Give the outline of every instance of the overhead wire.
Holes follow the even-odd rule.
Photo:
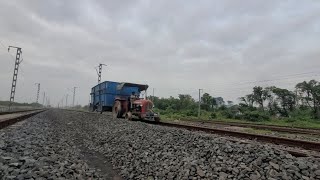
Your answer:
[[[235,90],[251,88],[255,85],[259,85],[263,84],[266,86],[271,86],[280,83],[279,81],[294,80],[303,79],[301,78],[315,77],[320,76],[320,74],[314,74],[306,76],[292,78],[274,79],[270,79],[267,81],[263,80],[254,82],[257,84],[244,86],[239,86],[239,84],[236,84],[231,87],[225,86],[214,86],[208,87],[210,86],[205,87],[201,87],[202,89],[211,91],[210,90],[212,89],[212,91],[217,92],[226,92],[225,88],[226,89],[231,90],[229,89]],[[194,91],[196,94],[197,90],[198,89],[192,88],[179,88],[161,87],[155,87],[155,89],[160,89],[168,91],[168,90],[173,92],[186,91]],[[297,83],[296,81],[292,81],[290,82],[282,82],[282,84],[281,84],[283,87],[283,84],[290,84]],[[272,82],[274,83],[270,84],[268,83]],[[268,84],[266,84],[267,82]]]
[[[273,79],[267,79],[254,81],[246,80],[242,81],[244,82],[234,83],[217,83],[213,82],[209,84],[214,84],[214,86],[210,87],[203,88],[204,90],[209,89],[206,91],[216,94],[221,94],[219,93],[228,94],[239,93],[239,91],[251,91],[253,86],[248,87],[248,86],[241,87],[242,85],[253,84],[260,84],[269,83],[291,79],[302,79],[300,78],[319,76],[319,74],[315,75],[312,74],[316,73],[320,73],[316,71],[312,71],[314,72],[307,72],[292,74],[287,75],[277,76],[279,78]],[[164,89],[169,89],[173,92],[171,93],[175,93],[179,94],[180,91],[181,93],[182,94],[186,94],[187,90],[190,93],[195,94],[199,93],[193,88],[166,88]],[[5,45],[0,41],[1,47],[2,45],[4,49],[7,49]],[[14,60],[15,58],[11,55],[13,54],[8,53]],[[311,76],[305,76],[303,75],[308,75],[311,74]],[[23,67],[21,70],[23,74]],[[289,82],[289,84],[291,84],[294,82]],[[304,76],[302,77],[297,77],[298,76]],[[161,88],[155,88],[158,89],[163,89]],[[292,77],[296,77],[296,78],[292,78]],[[227,87],[230,86],[232,87]]]
[[[266,87],[269,86],[281,85],[279,86],[284,87],[286,85],[297,83],[298,79],[304,79],[310,77],[316,77],[320,76],[320,74],[315,74],[313,75],[301,77],[291,78],[281,79],[284,80],[294,80],[296,81],[284,82],[278,82],[278,80],[262,82],[257,83],[252,86],[241,86],[243,87],[236,86],[232,88],[225,87],[213,88],[214,91],[219,92],[223,91],[223,92],[227,91],[224,89],[229,89],[227,90],[234,89],[232,90],[244,89],[252,87],[258,85]],[[272,82],[274,83],[269,83]],[[269,84],[266,84],[267,83]],[[282,84],[279,84],[280,83]]]
[[[239,86],[239,84],[234,85],[235,86],[231,88],[225,87],[220,86],[219,88],[215,87],[209,88],[210,87],[202,88],[203,90],[204,88],[204,93],[208,93],[215,97],[224,96],[231,96],[235,95],[239,97],[243,96],[252,92],[252,88],[256,85],[259,85],[264,87],[273,86],[279,86],[286,89],[290,90],[294,90],[294,86],[288,86],[290,85],[294,85],[300,82],[297,80],[299,79],[311,77],[316,77],[320,76],[320,74],[311,74],[312,73],[318,73],[316,72],[305,72],[307,73],[302,73],[283,76],[281,76],[286,78],[281,78],[264,80],[254,81],[247,83],[240,84],[241,85],[254,83],[254,85],[250,86]],[[196,98],[198,93],[196,89],[192,88],[160,88],[156,88],[155,86],[155,89],[165,89],[168,93],[168,90],[172,92],[168,94],[174,94],[176,95],[170,95],[176,98],[178,94],[190,94],[191,96]],[[289,82],[283,82],[281,81],[286,81],[288,80],[292,80]],[[294,77],[296,76],[302,76],[300,77]],[[303,76],[300,75],[305,75]]]
[[[258,80],[254,81],[246,80],[243,82],[225,83],[221,83],[217,82],[219,83],[214,82],[214,84],[223,85],[229,86],[228,85],[232,86],[237,85],[252,84],[257,83],[270,82],[282,80],[287,79],[291,79],[288,77],[291,77],[305,75],[319,73],[320,73],[320,71],[313,71],[311,72],[307,72],[295,74],[286,75],[282,76],[278,76],[274,77],[278,79],[268,79]]]

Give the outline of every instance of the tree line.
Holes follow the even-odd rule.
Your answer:
[[[307,116],[309,118],[320,119],[320,83],[314,79],[309,81],[306,81],[296,84],[294,91],[273,86],[268,87],[254,86],[251,93],[239,98],[239,104],[235,104],[231,101],[226,101],[226,103],[222,97],[214,97],[207,93],[204,93],[201,97],[201,107],[202,113],[206,114],[210,113],[210,117],[214,118],[218,115],[228,118],[252,120],[253,121],[266,120],[273,117],[284,117]],[[191,95],[185,94],[179,94],[177,98],[176,97],[162,98],[149,96],[149,99],[153,100],[155,107],[164,114],[180,114],[184,116],[197,116],[198,111],[198,100],[195,100]]]
[[[267,87],[255,86],[252,93],[240,98],[241,101],[239,105],[240,107],[263,111],[267,111],[270,115],[275,116],[288,117],[296,110],[311,110],[313,118],[320,118],[320,83],[315,80],[310,80],[309,82],[305,81],[298,83],[295,87],[295,91],[291,91],[286,89],[280,88],[273,86]]]

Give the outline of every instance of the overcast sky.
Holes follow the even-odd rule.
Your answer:
[[[127,0],[102,1],[86,0],[69,1],[61,0],[48,1],[38,0],[0,0],[0,80],[0,100],[9,100],[13,72],[15,51],[7,52],[7,45],[13,45],[22,47],[24,61],[20,65],[16,95],[16,102],[33,102],[36,97],[36,83],[41,82],[41,95],[44,90],[50,98],[50,102],[55,106],[67,94],[72,95],[71,88],[77,86],[76,102],[80,104],[88,104],[90,88],[98,83],[95,68],[100,62],[109,65],[103,68],[102,80],[120,81],[150,84],[149,95],[155,87],[155,95],[165,97],[186,93],[196,97],[199,88],[215,96],[222,96],[226,100],[234,100],[248,93],[254,85],[268,86],[273,85],[292,89],[297,82],[313,79],[319,80],[320,68],[320,1],[316,0],[282,0],[226,0],[222,1],[206,0],[195,1],[177,0],[141,1]]]

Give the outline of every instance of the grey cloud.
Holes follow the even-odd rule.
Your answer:
[[[104,67],[103,80],[127,81],[141,83],[148,83],[152,88],[156,88],[157,96],[175,96],[179,93],[189,93],[196,96],[197,89],[201,87],[217,96],[223,96],[227,99],[234,100],[248,92],[253,84],[249,84],[241,86],[232,84],[245,81],[252,81],[272,78],[276,75],[313,71],[320,65],[318,49],[320,24],[318,20],[320,9],[320,3],[316,1],[235,1],[231,0],[223,1],[148,1],[144,0],[130,1],[91,1],[87,0],[71,1],[40,1],[36,0],[26,1],[13,0],[0,2],[0,41],[8,45],[20,45],[23,49],[24,61],[21,66],[22,70],[18,80],[17,100],[24,101],[33,101],[35,88],[33,83],[42,82],[44,91],[50,95],[52,103],[56,104],[68,92],[68,88],[79,85],[78,101],[83,104],[87,104],[90,90],[97,80],[94,68],[99,62],[107,63],[109,67]],[[0,90],[0,99],[8,99],[13,66],[13,61],[5,50],[0,50],[1,67],[0,80],[3,85]],[[282,86],[288,86],[295,83],[284,81]],[[292,79],[293,82],[304,79]]]

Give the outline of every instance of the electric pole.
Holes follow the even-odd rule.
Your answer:
[[[101,97],[101,83],[100,85],[101,80],[102,66],[107,66],[106,64],[102,64],[100,63],[98,67],[99,69],[99,71],[96,69],[98,77],[99,91],[98,89],[99,99],[99,105],[98,110],[101,111],[102,114],[102,110]]]
[[[144,99],[148,100],[147,99],[148,97],[147,96],[147,90],[145,90],[145,95]]]
[[[17,49],[16,53],[16,57],[15,62],[14,71],[13,75],[12,84],[10,96],[9,110],[11,110],[11,106],[14,101],[15,92],[16,88],[18,72],[19,67],[20,63],[24,60],[20,60],[22,53],[22,51],[20,47],[10,46],[8,48],[8,53],[10,49],[11,48],[15,48]]]
[[[61,108],[63,108],[63,106],[64,96],[61,100]]]
[[[102,70],[102,66],[108,66],[106,64],[102,64],[100,63],[98,67],[100,69],[98,70],[96,69],[98,77],[98,85],[101,81],[101,76]]]
[[[154,94],[155,88],[153,88],[152,99],[153,104],[154,102]]]
[[[36,103],[38,103],[39,99],[40,87],[40,83],[36,83],[34,84],[38,86],[37,90]]]
[[[204,89],[199,89],[199,101],[198,114],[198,118],[200,118],[201,104],[201,91]]]
[[[298,95],[298,91],[296,87],[295,90],[295,107],[296,107],[300,106],[298,105],[299,103]]]
[[[66,103],[65,107],[67,108],[68,102],[68,97],[69,95],[67,93],[66,98]]]
[[[43,100],[42,103],[44,107],[45,104],[45,92],[43,92]]]
[[[48,97],[46,97],[46,105],[48,108],[49,102]]]
[[[75,93],[76,89],[77,88],[79,87],[74,87],[73,90],[73,108],[75,106],[74,102],[75,104],[75,95],[76,91]]]

